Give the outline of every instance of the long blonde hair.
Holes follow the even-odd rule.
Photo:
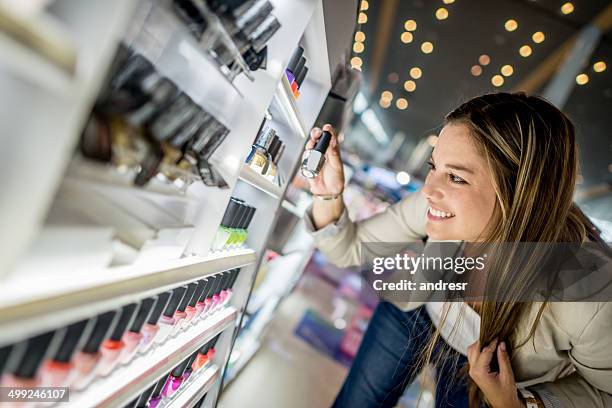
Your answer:
[[[476,97],[464,103],[447,115],[445,119],[446,123],[462,124],[468,127],[478,149],[487,162],[497,199],[494,214],[488,225],[485,241],[489,243],[544,242],[548,243],[569,242],[601,241],[595,228],[591,222],[572,201],[578,172],[578,151],[574,126],[568,117],[545,99],[520,93],[496,93]],[[525,344],[534,334],[547,302],[542,304],[526,339],[516,339],[517,324],[533,304],[516,301],[494,302],[484,300],[481,310],[480,344],[485,345],[496,339],[505,340],[512,350]],[[506,259],[505,263],[493,264],[493,268],[507,272],[497,274],[495,281],[487,280],[486,289],[490,294],[498,284],[513,291],[512,299],[519,299],[521,294],[527,290],[534,273],[532,269],[506,269],[513,259]],[[480,407],[483,401],[482,394],[472,382],[469,388],[470,408]],[[439,336],[437,330],[429,344],[425,365],[431,359],[433,347]]]

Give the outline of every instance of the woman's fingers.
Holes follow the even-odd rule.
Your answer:
[[[478,357],[476,364],[480,367],[484,369],[488,372],[492,358],[496,349],[498,341],[499,340],[495,339],[484,348]]]
[[[500,372],[500,376],[505,379],[510,379],[514,382],[514,377],[510,359],[505,342],[501,342],[497,350],[497,356],[499,364]]]

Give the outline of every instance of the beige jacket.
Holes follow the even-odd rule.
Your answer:
[[[612,408],[612,303],[580,302],[554,302],[548,304],[536,329],[534,340],[515,350],[512,362],[517,385],[522,388],[527,387],[539,395],[547,407],[600,408]],[[415,193],[377,215],[357,223],[352,222],[345,211],[337,222],[315,232],[310,211],[305,216],[305,224],[315,239],[315,244],[329,260],[342,267],[358,265],[360,261],[360,242],[413,242],[425,238],[426,211],[427,203],[421,193]],[[527,334],[541,305],[534,303],[527,318],[521,322],[518,329],[520,338]],[[399,304],[394,303],[404,310],[411,310],[421,305],[415,302]]]

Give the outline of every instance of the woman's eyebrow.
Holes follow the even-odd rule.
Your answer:
[[[446,167],[449,168],[456,170],[463,171],[470,174],[474,174],[474,171],[471,169],[462,165],[456,164],[446,164]]]

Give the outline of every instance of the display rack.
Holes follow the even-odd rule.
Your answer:
[[[299,167],[306,139],[331,86],[322,0],[271,1],[282,28],[268,41],[267,68],[229,78],[214,62],[173,11],[170,0],[111,0],[100,2],[57,0],[42,13],[60,23],[76,53],[76,71],[70,75],[49,64],[27,69],[38,57],[0,32],[0,62],[18,56],[0,72],[0,120],[3,137],[0,159],[4,163],[3,204],[0,213],[2,249],[0,260],[0,347],[126,304],[230,269],[241,268],[229,304],[184,332],[94,382],[84,391],[71,395],[71,407],[124,406],[211,338],[219,335],[213,364],[181,390],[167,406],[194,406],[203,396],[205,408],[216,406],[228,360],[239,333],[255,279],[280,214],[288,208],[296,215],[301,211],[286,200],[288,185]],[[223,176],[229,188],[208,187],[197,181],[181,189],[155,178],[144,188],[133,186],[131,173],[90,161],[77,153],[79,138],[106,77],[120,42],[142,55],[197,103],[231,130],[229,135],[210,160]],[[278,165],[281,183],[273,183],[243,164],[266,112],[287,148]],[[257,208],[244,248],[210,253],[210,249],[231,196],[240,198]],[[298,44],[304,48],[311,68],[296,101],[285,75],[285,67]],[[298,276],[310,255],[307,243],[293,274]],[[232,41],[218,18],[212,28],[225,41]],[[259,322],[258,340],[280,298],[271,307],[266,321]]]

